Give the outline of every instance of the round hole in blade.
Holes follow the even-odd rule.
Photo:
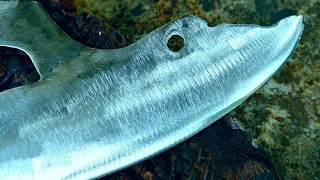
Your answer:
[[[184,46],[184,40],[181,36],[177,35],[173,35],[168,41],[167,43],[167,47],[172,51],[175,52],[179,52]]]

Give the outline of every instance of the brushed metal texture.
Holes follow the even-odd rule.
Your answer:
[[[192,16],[185,16],[159,28],[137,42],[125,48],[114,50],[103,50],[91,49],[73,41],[52,22],[38,3],[24,1],[15,8],[0,10],[0,45],[22,49],[30,55],[42,78],[39,82],[5,91],[0,94],[0,179],[13,179],[28,178],[41,179],[49,177],[55,179],[86,179],[109,174],[155,155],[183,141],[211,124],[241,103],[271,78],[281,67],[293,51],[303,31],[303,16],[291,16],[270,27],[263,27],[255,25],[236,25],[224,24],[209,28],[205,20]],[[168,49],[167,42],[172,35],[179,35],[184,38],[184,48],[178,52],[173,52]]]

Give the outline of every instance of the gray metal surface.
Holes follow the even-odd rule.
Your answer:
[[[175,145],[203,129],[237,106],[258,89],[278,71],[294,49],[303,31],[303,16],[291,16],[270,27],[262,27],[255,25],[234,25],[224,24],[209,28],[205,21],[193,16],[186,16],[161,27],[137,42],[128,47],[116,50],[100,50],[88,48],[70,39],[52,22],[38,3],[21,3],[15,8],[1,9],[0,14],[0,46],[16,47],[25,51],[30,55],[41,76],[41,81],[0,93],[0,179],[11,178],[15,179],[26,178],[44,179],[49,177],[54,179],[69,178],[85,179],[111,173],[157,154]],[[180,52],[172,52],[166,47],[167,41],[173,34],[184,37],[185,45]]]

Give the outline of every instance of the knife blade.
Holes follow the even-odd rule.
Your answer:
[[[224,24],[209,28],[204,20],[191,15],[182,17],[159,28],[137,42],[127,47],[114,50],[101,50],[89,48],[72,40],[55,25],[38,2],[20,1],[0,10],[0,45],[21,49],[30,56],[41,77],[39,82],[5,91],[0,94],[0,178],[33,178],[37,179],[49,177],[56,179],[87,179],[109,174],[155,155],[179,143],[200,131],[236,107],[263,85],[279,70],[294,50],[303,31],[303,16],[291,16],[270,27],[263,27],[256,25],[238,25]],[[184,40],[184,47],[178,52],[171,51],[166,45],[172,35],[180,35]]]

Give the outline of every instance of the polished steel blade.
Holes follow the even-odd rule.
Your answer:
[[[91,49],[75,42],[65,35],[50,19],[38,3],[24,2],[14,8],[0,10],[0,46],[16,47],[25,51],[30,55],[41,76],[41,81],[0,93],[0,179],[13,178],[30,178],[41,179],[50,177],[55,179],[68,178],[91,178],[112,173],[157,154],[179,143],[208,126],[240,104],[273,76],[288,58],[294,49],[303,31],[303,16],[291,16],[270,27],[263,27],[255,25],[236,25],[224,24],[209,28],[205,21],[193,16],[185,16],[159,28],[137,42],[125,48],[116,50],[103,50]],[[173,52],[168,49],[167,42],[172,35],[180,35],[186,44],[180,52]]]

